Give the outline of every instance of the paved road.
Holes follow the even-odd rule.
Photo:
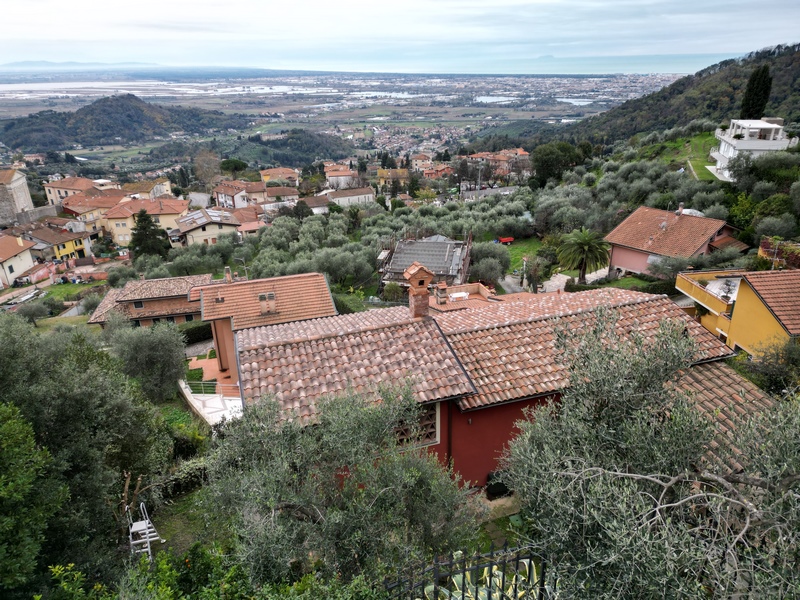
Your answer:
[[[571,277],[563,274],[556,274],[543,284],[544,292],[554,292],[560,290],[564,290],[566,283]],[[526,291],[519,284],[519,276],[511,274],[507,276],[499,283],[507,293],[516,293]],[[608,272],[607,267],[600,270],[587,274],[587,284],[607,276]]]

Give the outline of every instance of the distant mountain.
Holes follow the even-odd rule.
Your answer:
[[[43,111],[21,118],[0,122],[0,141],[10,148],[19,148],[25,151],[41,151],[69,149],[74,145],[92,146],[142,142],[157,136],[165,136],[171,132],[205,133],[210,129],[243,129],[250,120],[246,115],[229,115],[216,111],[179,107],[166,107],[148,103],[131,94],[103,98],[74,112]]]
[[[540,121],[513,121],[501,126],[485,130],[473,139],[470,148],[479,151],[519,145],[529,150],[539,144],[558,139],[576,143],[585,139],[595,143],[611,143],[629,138],[638,133],[660,132],[678,126],[683,126],[696,119],[704,119],[719,122],[739,117],[742,97],[750,75],[757,66],[768,64],[773,78],[771,94],[765,116],[783,117],[786,123],[800,122],[800,43],[760,50],[740,58],[726,60],[680,79],[659,91],[624,103],[605,112],[571,125],[546,126]]]
[[[765,116],[783,117],[787,123],[800,121],[800,43],[788,46],[779,46],[754,52],[738,59],[730,59],[706,68],[693,75],[684,77],[658,92],[630,101],[601,114],[561,129],[558,136],[576,141],[587,139],[595,143],[626,139],[638,133],[666,130],[676,126],[683,126],[696,119],[706,119],[719,122],[739,117],[742,97],[750,75],[757,66],[768,64],[773,78],[772,89]]]
[[[90,62],[77,62],[73,61],[65,62],[41,61],[18,61],[8,63],[0,64],[0,70],[23,70],[32,69],[36,70],[51,69],[55,70],[66,69],[109,68],[152,67],[158,65],[155,63],[142,63],[134,62],[112,63]]]

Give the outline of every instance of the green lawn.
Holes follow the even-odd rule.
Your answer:
[[[717,181],[717,177],[706,168],[707,165],[715,165],[715,163],[701,158],[691,159],[690,161],[698,180],[703,181]]]
[[[74,284],[70,283],[66,284],[56,284],[48,286],[46,289],[48,297],[53,297],[63,301],[72,296],[84,290],[105,284],[106,282],[102,280],[98,280],[87,284]]]
[[[633,287],[646,286],[649,282],[643,280],[633,276],[625,277],[608,283],[603,285],[603,287],[612,287],[616,288],[629,289]]]
[[[79,327],[93,333],[99,333],[101,329],[100,325],[95,324],[89,325],[87,323],[89,315],[81,315],[70,317],[53,317],[36,320],[37,330],[40,332],[50,332],[58,326],[64,326],[66,325]]]
[[[541,242],[537,237],[532,237],[527,239],[515,240],[508,248],[511,259],[510,271],[522,269],[523,257],[533,257],[541,246]]]
[[[200,541],[205,544],[215,541],[221,541],[219,536],[214,533],[206,519],[202,499],[203,493],[202,489],[171,500],[169,504],[162,505],[156,510],[151,512],[151,517],[160,536],[165,539],[167,543],[154,545],[156,550],[171,550],[177,554],[185,553],[195,542]]]

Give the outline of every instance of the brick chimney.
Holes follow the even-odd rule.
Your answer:
[[[428,315],[429,304],[429,293],[428,288],[434,277],[434,273],[418,262],[415,262],[406,269],[403,275],[409,284],[409,307],[412,318],[420,318]]]
[[[447,300],[447,283],[444,281],[440,281],[437,285],[435,291],[435,296],[437,305],[441,305],[446,304]]]
[[[226,283],[232,283],[233,281],[231,270],[230,266],[225,266],[224,271],[224,278]]]
[[[265,293],[259,294],[258,298],[260,306],[261,316],[276,312],[276,296],[275,292],[269,292]]]

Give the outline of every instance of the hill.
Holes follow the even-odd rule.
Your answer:
[[[352,142],[333,135],[318,133],[298,128],[294,128],[285,132],[281,138],[264,140],[259,134],[241,140],[230,137],[201,143],[171,142],[151,150],[149,155],[154,159],[170,162],[181,162],[205,149],[209,149],[224,157],[234,157],[251,164],[288,166],[289,167],[302,167],[318,161],[320,157],[337,160],[355,155],[356,150]]]
[[[0,140],[10,148],[19,148],[25,151],[43,151],[69,149],[74,145],[91,146],[130,143],[139,143],[157,136],[165,136],[174,131],[183,131],[189,133],[205,133],[210,129],[245,128],[249,119],[244,115],[227,115],[221,112],[181,107],[165,107],[148,103],[133,95],[128,94],[103,98],[74,112],[42,111],[23,118],[10,120],[0,123]]]
[[[562,126],[551,126],[538,132],[533,132],[521,139],[520,132],[530,131],[530,122],[512,122],[505,126],[490,130],[489,140],[476,139],[476,145],[482,149],[486,141],[507,136],[517,144],[528,148],[557,138],[573,142],[588,140],[594,143],[611,143],[629,138],[638,133],[658,132],[687,124],[696,119],[722,122],[739,116],[742,97],[751,73],[757,66],[768,64],[774,81],[765,115],[785,118],[785,123],[800,122],[800,43],[760,50],[740,58],[723,61],[680,79],[660,91],[632,100],[601,114],[572,125]]]

